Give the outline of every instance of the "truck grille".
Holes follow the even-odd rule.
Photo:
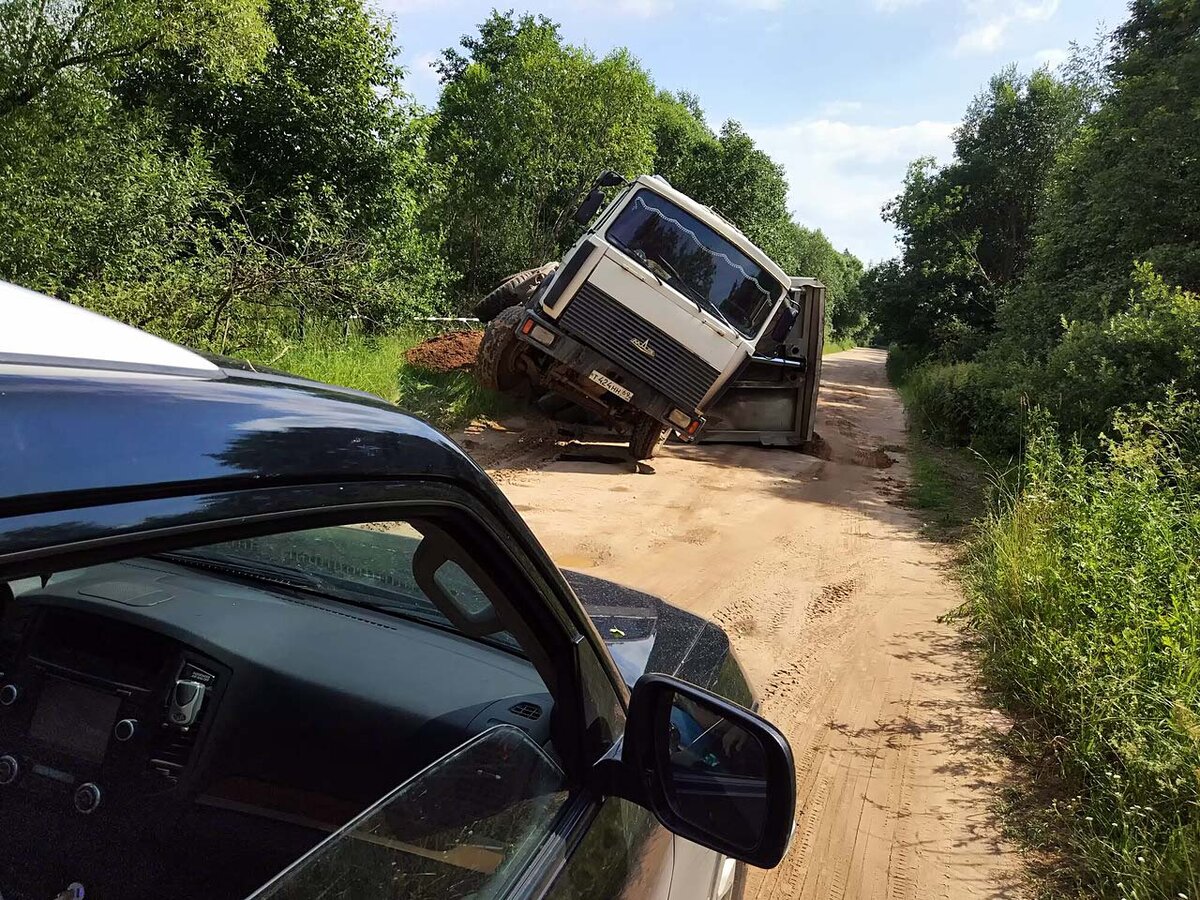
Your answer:
[[[646,321],[593,285],[586,281],[562,312],[558,322],[564,329],[654,387],[689,411],[694,410],[719,376],[719,372],[660,329]],[[651,356],[635,348],[632,341],[647,342],[655,352]]]

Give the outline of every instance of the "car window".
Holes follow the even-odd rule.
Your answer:
[[[447,512],[407,520],[312,528],[185,546],[17,581],[0,595],[0,831],[12,837],[0,846],[0,897],[67,897],[77,884],[86,896],[186,900],[238,900],[259,892],[262,897],[487,897],[520,872],[550,830],[569,792],[551,722],[556,720],[543,621],[531,626],[538,594],[487,550],[489,536]]]
[[[454,621],[419,582],[414,571],[414,556],[425,537],[417,523],[382,522],[317,528],[242,539],[195,548],[183,554],[201,561],[254,567],[271,566],[283,580],[290,572],[317,583],[312,587],[347,601],[370,604],[453,628]],[[448,559],[435,572],[435,583],[479,615],[490,609],[491,605],[483,588],[456,561]],[[487,636],[519,651],[519,642],[503,629],[497,629]]]
[[[370,897],[399,897],[415,900],[461,897],[484,898],[500,896],[548,832],[553,819],[567,798],[565,775],[553,760],[518,727],[498,726],[458,748],[385,797],[255,894],[253,900],[355,900]]]

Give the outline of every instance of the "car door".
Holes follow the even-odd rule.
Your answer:
[[[13,735],[56,751],[56,768],[20,753],[21,769],[64,795],[61,807],[84,778],[134,776],[101,793],[89,779],[86,816],[104,796],[105,815],[70,821],[78,858],[15,823],[32,850],[13,860],[34,895],[53,896],[81,866],[122,897],[242,898],[233,888],[274,859],[287,860],[251,886],[263,898],[469,897],[668,897],[676,834],[761,865],[774,865],[783,854],[794,805],[794,771],[785,739],[738,705],[667,676],[644,676],[629,693],[588,617],[542,549],[500,496],[483,498],[449,483],[415,481],[275,486],[198,494],[124,493],[118,503],[56,504],[0,519],[0,583],[23,586],[11,622],[36,621],[49,608],[99,612],[101,621],[71,625],[70,667],[49,674],[76,680],[78,661],[113,657],[105,635],[147,627],[184,649],[134,673],[150,682],[132,694],[114,683],[106,717],[139,702],[141,715],[197,724],[182,763],[159,759],[161,740],[119,748],[86,690],[22,692],[31,705],[9,722]],[[116,833],[90,830],[146,784],[174,822],[186,822],[183,839],[136,817],[120,823],[127,852],[122,858]],[[529,683],[502,655],[516,651],[553,701],[540,732],[521,723],[527,686],[474,697],[463,693],[474,684]],[[41,635],[17,635],[17,671],[45,681],[45,646]],[[87,706],[87,769],[75,770],[80,744],[55,724],[81,715],[77,701]],[[400,759],[421,770],[380,782]],[[75,700],[43,710],[39,694]],[[275,823],[267,840],[246,819]],[[331,540],[328,529],[349,529],[355,540]],[[429,698],[446,694],[457,698],[442,711]],[[396,592],[426,608],[392,604]],[[147,783],[137,747],[149,751]],[[299,856],[263,856],[293,846]],[[93,687],[110,676],[85,672]],[[35,659],[19,648],[40,646]]]
[[[482,609],[470,594],[476,588],[484,603],[498,598],[509,610],[508,631],[515,634],[554,698],[555,737],[551,756],[505,721],[459,746],[368,808],[295,864],[264,896],[338,896],[329,889],[345,877],[347,866],[337,862],[369,850],[376,862],[390,870],[422,860],[421,841],[395,833],[396,818],[413,809],[425,817],[455,813],[453,825],[473,838],[449,849],[467,872],[480,872],[480,831],[491,829],[484,841],[497,865],[483,878],[461,880],[470,896],[579,896],[577,874],[591,866],[604,870],[609,895],[664,897],[670,880],[670,835],[645,811],[628,801],[595,797],[586,784],[590,765],[619,739],[624,725],[624,690],[587,619],[548,560],[519,523],[465,491],[444,484],[411,482],[385,485],[350,484],[276,488],[176,497],[126,497],[119,504],[57,509],[8,519],[0,538],[0,581],[21,586],[20,602],[70,599],[66,585],[82,584],[84,593],[103,594],[112,577],[87,574],[134,558],[158,580],[183,578],[178,572],[153,569],[178,565],[191,548],[255,548],[256,560],[282,569],[304,559],[309,575],[361,575],[366,555],[340,546],[317,561],[312,546],[331,546],[326,530],[348,527],[369,535],[380,523],[418,521],[427,536],[437,534],[456,576],[441,585],[448,596],[458,591],[465,632]],[[507,761],[524,761],[501,772],[471,763],[486,753]],[[496,795],[498,783],[511,791],[512,803],[486,801],[474,820],[471,804]],[[500,820],[524,803],[521,829]],[[437,558],[428,561],[434,589],[445,568]],[[293,807],[287,814],[302,820],[310,811]],[[386,579],[388,573],[371,572],[373,587]],[[370,896],[360,883],[349,896]],[[458,896],[443,884],[436,896]],[[296,536],[316,535],[302,547]]]

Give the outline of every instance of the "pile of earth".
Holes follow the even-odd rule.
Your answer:
[[[410,365],[428,371],[442,373],[470,369],[475,364],[483,334],[481,330],[468,330],[446,332],[433,337],[409,349],[406,353],[406,360]]]

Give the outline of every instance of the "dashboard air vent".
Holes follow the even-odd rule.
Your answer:
[[[540,719],[543,710],[537,705],[530,702],[523,701],[510,706],[510,712],[517,716],[533,721]]]

